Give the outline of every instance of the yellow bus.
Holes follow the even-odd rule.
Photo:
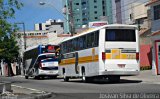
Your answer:
[[[82,78],[82,81],[87,82],[91,81],[95,78],[97,77],[101,78],[105,78],[112,82],[116,82],[120,81],[120,76],[129,75],[135,75],[139,74],[140,69],[139,64],[140,63],[139,58],[139,38],[137,26],[133,25],[115,24],[111,24],[113,25],[107,25],[93,29],[72,37],[65,39],[60,45],[60,50],[61,48],[60,54],[59,75],[63,76],[64,77],[64,81],[69,81],[69,79],[74,77]]]

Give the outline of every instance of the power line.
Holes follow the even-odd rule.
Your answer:
[[[143,2],[132,7],[132,8],[128,8],[128,9],[122,10],[120,12],[115,12],[115,14],[108,15],[107,17],[112,17],[113,18],[113,17],[116,17],[117,14],[122,14],[124,12],[124,13],[129,10],[142,5],[149,2],[149,0],[141,3]],[[126,5],[122,7],[128,6],[128,5]],[[138,0],[136,0],[137,2]],[[131,3],[128,3],[131,4]],[[137,16],[134,16],[137,17]],[[128,19],[130,19],[128,18]],[[117,23],[115,22],[115,23]],[[132,3],[133,3],[133,2]],[[135,2],[134,2],[135,3]],[[103,19],[103,18],[102,18]],[[116,18],[115,18],[116,19]],[[116,20],[115,20],[116,21]],[[122,21],[123,22],[123,21]],[[113,22],[114,23],[114,22]]]
[[[113,17],[113,15],[116,15],[127,11],[133,8],[127,8],[129,9],[121,10],[121,11],[111,15],[107,16],[108,17]],[[145,3],[150,2],[148,1],[141,3],[135,6],[132,7],[137,7],[143,5]]]
[[[120,7],[122,8],[131,4],[142,0],[134,0],[136,1],[132,2],[126,4]],[[115,8],[116,9],[112,9],[112,11],[115,11],[117,9]],[[110,8],[112,8],[111,6]],[[147,2],[148,2],[148,1],[147,0]]]

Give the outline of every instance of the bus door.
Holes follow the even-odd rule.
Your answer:
[[[78,62],[78,57],[79,59],[78,54],[78,52],[75,52],[75,71],[77,75],[79,73]]]

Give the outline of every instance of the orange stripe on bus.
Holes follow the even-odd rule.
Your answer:
[[[78,62],[79,64],[91,62],[97,62],[99,58],[98,59],[98,55],[94,55],[96,56],[89,56],[83,57],[79,57]],[[63,59],[60,64],[61,65],[66,65],[75,64],[75,58],[71,58],[73,59]]]

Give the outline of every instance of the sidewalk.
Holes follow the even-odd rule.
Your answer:
[[[139,75],[135,76],[127,76],[121,77],[121,79],[134,80],[139,80],[143,82],[141,83],[147,83],[156,84],[160,84],[160,75],[154,75],[152,72],[152,70],[145,70],[141,71]]]
[[[48,98],[52,96],[53,98],[53,94],[51,93],[49,93],[42,91],[34,89],[22,87],[21,86],[11,85],[12,91],[13,92],[7,92],[0,94],[0,99],[44,99]]]

